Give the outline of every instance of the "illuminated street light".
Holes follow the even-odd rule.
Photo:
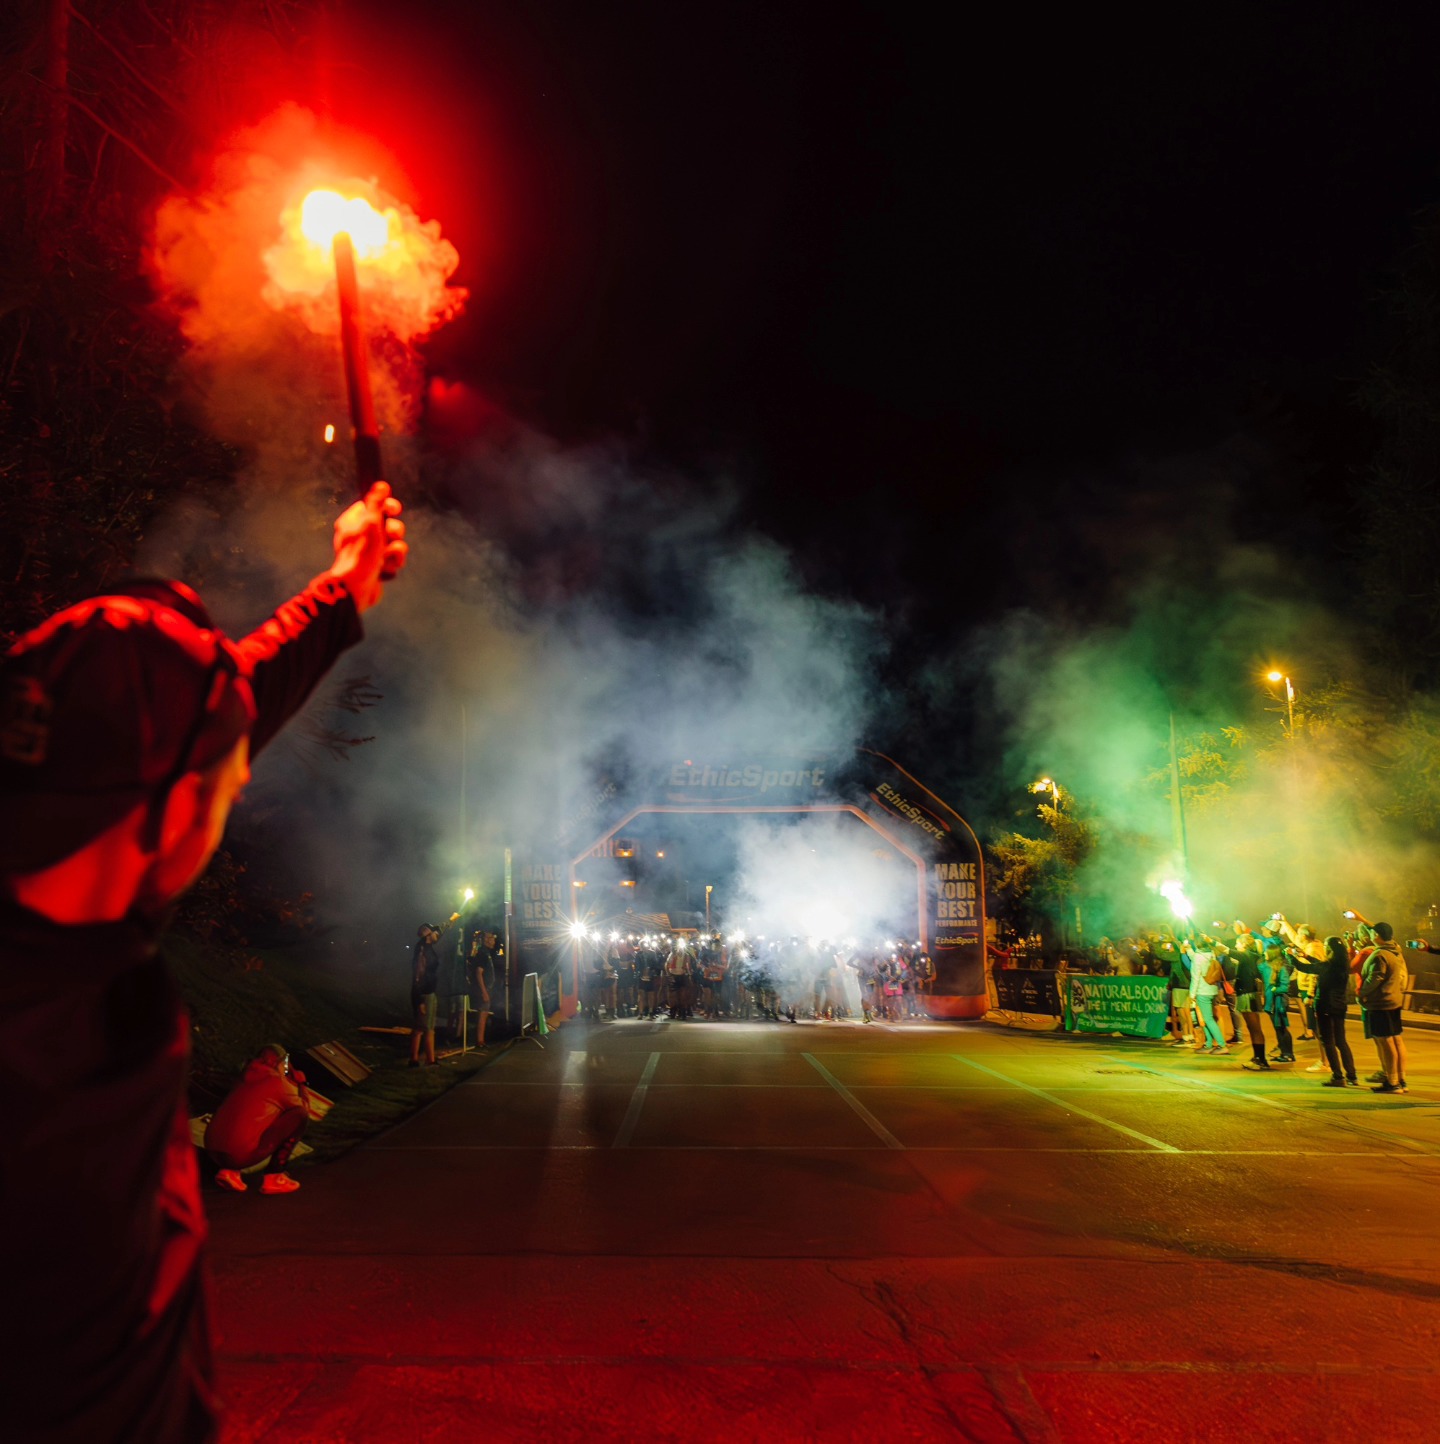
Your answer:
[[[1287,708],[1287,731],[1292,741],[1294,734],[1294,711],[1295,689],[1292,679],[1283,671],[1276,669],[1266,673],[1266,680],[1272,683],[1284,683]]]
[[[1044,777],[1030,784],[1029,789],[1033,794],[1049,793],[1052,798],[1053,805],[1057,810],[1061,807],[1062,793],[1059,784],[1049,777]]]
[[[1290,765],[1294,805],[1298,806],[1302,789],[1299,758],[1296,742],[1294,707],[1296,690],[1290,675],[1276,667],[1265,674],[1265,680],[1273,684],[1284,684],[1286,705],[1286,720],[1285,731],[1289,747]],[[1310,915],[1310,898],[1308,852],[1308,837],[1302,837],[1297,846],[1296,855],[1300,871],[1304,910],[1306,917]]]

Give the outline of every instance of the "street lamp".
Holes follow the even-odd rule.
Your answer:
[[[1265,674],[1265,679],[1272,684],[1283,684],[1286,703],[1286,732],[1291,768],[1291,812],[1292,826],[1298,810],[1302,789],[1295,729],[1294,706],[1296,691],[1291,677],[1281,669],[1272,669]],[[1308,832],[1302,830],[1302,837],[1296,849],[1296,856],[1300,866],[1303,903],[1306,918],[1310,915],[1309,843]]]
[[[1029,789],[1034,794],[1048,793],[1052,796],[1054,808],[1060,810],[1062,794],[1059,785],[1052,778],[1046,777],[1031,783]]]
[[[705,920],[707,932],[711,929],[711,896],[713,889],[713,885],[706,884],[705,887]]]
[[[1266,680],[1272,683],[1284,683],[1287,708],[1287,732],[1292,742],[1294,737],[1294,708],[1295,690],[1291,677],[1279,670],[1271,670],[1266,675]]]

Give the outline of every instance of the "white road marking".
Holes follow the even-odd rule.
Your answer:
[[[840,1081],[823,1066],[813,1054],[803,1052],[802,1056],[841,1097],[871,1130],[888,1148],[903,1151],[905,1147]]]
[[[661,1056],[660,1052],[650,1052],[648,1060],[639,1080],[635,1086],[626,1115],[612,1145],[613,1148],[628,1148],[640,1118],[647,1092]]]
[[[1012,1078],[962,1055],[950,1055],[957,1061],[1009,1083],[1061,1108],[1144,1143],[1162,1152],[1178,1153],[1182,1150],[1123,1125],[1090,1112],[1046,1091]]]
[[[1140,1159],[1176,1155],[1186,1157],[1362,1158],[1379,1162],[1401,1162],[1408,1165],[1417,1161],[1409,1156],[1370,1150],[1174,1149],[1151,1151],[1123,1148],[1044,1146],[1035,1147],[992,1145],[900,1145],[907,1153],[1091,1155]],[[708,1152],[719,1151],[793,1153],[878,1152],[883,1150],[872,1145],[647,1144],[626,1146],[629,1152]],[[574,1151],[611,1151],[613,1144],[531,1144],[403,1144],[367,1145],[367,1151],[396,1152],[498,1151],[531,1152]]]

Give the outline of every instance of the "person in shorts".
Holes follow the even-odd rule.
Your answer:
[[[1370,926],[1375,942],[1364,964],[1364,971],[1359,987],[1359,999],[1366,1011],[1371,1037],[1375,1044],[1384,1079],[1371,1090],[1381,1094],[1406,1093],[1406,1053],[1403,1031],[1402,1009],[1408,982],[1408,969],[1393,936],[1393,928],[1386,922],[1377,922]]]
[[[1271,1066],[1266,1053],[1266,1043],[1262,1020],[1265,1013],[1265,989],[1259,950],[1253,934],[1237,923],[1237,941],[1231,955],[1235,966],[1235,1007],[1245,1026],[1253,1058],[1241,1065],[1251,1071],[1269,1071]]]
[[[438,1005],[438,989],[441,964],[438,946],[447,928],[428,923],[419,925],[413,964],[410,997],[412,1024],[409,1067],[420,1066],[420,1051],[422,1040],[425,1046],[427,1066],[436,1063],[434,1038]],[[457,913],[451,915],[450,924],[460,917]]]
[[[693,974],[692,959],[687,945],[683,938],[677,938],[665,962],[664,968],[669,998],[669,1014],[672,1019],[688,1019],[691,1015],[692,980]]]
[[[486,1034],[489,1022],[493,1014],[493,1004],[486,964],[487,951],[478,933],[466,960],[465,978],[470,1010],[476,1017],[476,1034],[474,1042],[476,1048],[482,1050],[486,1047]]]
[[[663,964],[663,957],[652,938],[647,937],[642,940],[642,946],[636,950],[635,961],[639,999],[638,1017],[652,1019],[656,1017],[660,981]]]
[[[1171,1045],[1186,1045],[1191,1042],[1194,1031],[1190,985],[1190,969],[1187,959],[1173,941],[1166,940],[1161,946],[1161,955],[1168,960],[1171,1009],[1171,1037],[1166,1041]]]

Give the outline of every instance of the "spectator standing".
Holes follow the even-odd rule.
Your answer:
[[[1365,962],[1359,989],[1360,1000],[1366,1010],[1384,1078],[1372,1091],[1383,1094],[1407,1093],[1405,1044],[1403,1037],[1402,1007],[1408,980],[1408,970],[1401,951],[1394,941],[1391,924],[1377,921],[1371,929],[1376,941]]]
[[[1237,923],[1237,942],[1233,954],[1236,970],[1234,983],[1236,994],[1236,1008],[1245,1025],[1252,1054],[1252,1060],[1241,1066],[1249,1071],[1268,1071],[1271,1066],[1266,1053],[1266,1043],[1262,1021],[1265,1010],[1265,986],[1260,954],[1254,936]]]
[[[465,978],[470,1010],[475,1015],[476,1023],[475,1047],[480,1051],[486,1047],[486,1035],[489,1021],[493,1014],[493,1003],[488,979],[483,946],[478,935],[472,942],[465,970]]]
[[[1183,950],[1171,940],[1160,943],[1160,956],[1168,962],[1171,1009],[1172,1045],[1188,1045],[1199,1042],[1201,1035],[1196,1031],[1193,1019],[1190,960]]]
[[[1223,978],[1223,970],[1214,953],[1207,948],[1198,948],[1187,938],[1181,944],[1190,966],[1190,996],[1200,1016],[1204,1030],[1204,1041],[1196,1046],[1195,1051],[1215,1055],[1223,1055],[1229,1052],[1215,1014],[1215,1003]]]
[[[410,999],[412,1018],[409,1067],[420,1066],[420,1047],[423,1039],[427,1065],[435,1065],[435,1033],[441,963],[438,946],[449,924],[444,928],[436,924],[421,924],[417,930],[417,942],[412,963]],[[459,917],[457,912],[448,921],[452,923]]]
[[[1240,1044],[1240,1028],[1235,999],[1235,983],[1237,964],[1229,949],[1222,943],[1214,941],[1213,949],[1222,970],[1222,977],[1216,999],[1217,1022],[1219,1021],[1222,1007],[1228,1015],[1228,1045],[1233,1046]]]
[[[216,630],[197,595],[177,583],[149,582],[69,608],[17,640],[0,668],[0,1050],[0,1112],[6,1127],[5,1181],[0,1191],[0,1268],[12,1333],[0,1379],[0,1418],[8,1438],[189,1444],[212,1439],[218,1428],[201,1268],[206,1227],[186,1109],[189,1018],[158,947],[174,903],[204,871],[249,776],[249,764],[300,707],[339,655],[361,639],[360,614],[380,600],[382,578],[405,561],[400,506],[381,481],[336,521],[333,566],[238,644]],[[65,960],[64,976],[36,960]]]
[[[451,1039],[458,1047],[462,1042],[462,1034],[465,1027],[465,1014],[469,999],[468,962],[464,948],[464,927],[457,934],[454,946],[440,951],[440,964],[436,990],[438,1003],[444,1014]]]
[[[1270,1057],[1272,1062],[1291,1064],[1295,1062],[1293,1038],[1287,1021],[1292,973],[1285,953],[1284,946],[1278,935],[1262,931],[1257,939],[1263,946],[1262,974],[1265,984],[1265,1004],[1276,1034],[1278,1051]]]
[[[505,946],[499,934],[493,931],[486,931],[482,937],[482,950],[481,961],[484,980],[493,1005],[497,1005],[497,1011],[508,1018],[510,984]]]
[[[1332,1076],[1322,1085],[1333,1087],[1358,1086],[1355,1061],[1345,1034],[1350,968],[1349,952],[1342,937],[1334,936],[1324,939],[1325,958],[1320,961],[1315,960],[1306,946],[1291,949],[1292,964],[1301,974],[1315,979],[1313,995],[1316,1030]]]
[[[1324,962],[1328,955],[1326,943],[1320,940],[1313,926],[1304,923],[1294,928],[1282,913],[1276,920],[1281,934],[1287,942],[1292,960],[1297,952],[1314,963]],[[1302,1017],[1302,1041],[1318,1036],[1314,1000],[1319,976],[1305,969],[1297,969],[1296,976],[1298,999]],[[1321,1059],[1307,1067],[1306,1071],[1324,1071],[1329,1065],[1322,1045]]]

